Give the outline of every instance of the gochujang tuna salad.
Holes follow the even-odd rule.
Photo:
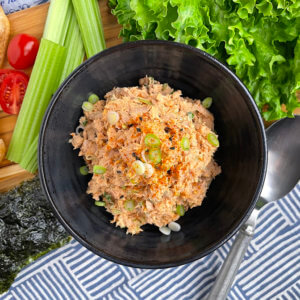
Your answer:
[[[72,135],[71,143],[75,149],[80,149],[79,156],[83,156],[86,164],[81,171],[93,174],[88,186],[87,192],[96,200],[95,205],[104,206],[113,216],[113,223],[122,228],[127,228],[127,233],[136,234],[142,231],[141,226],[148,223],[161,227],[166,226],[180,217],[189,209],[201,205],[211,181],[221,170],[214,160],[213,156],[219,145],[218,137],[214,131],[214,117],[205,107],[209,107],[211,99],[207,98],[203,102],[182,96],[181,91],[172,89],[167,83],[162,84],[151,77],[146,77],[139,80],[139,86],[121,88],[117,87],[105,95],[105,100],[99,100],[95,94],[90,95],[88,101],[83,102],[83,115],[79,121],[80,125]]]

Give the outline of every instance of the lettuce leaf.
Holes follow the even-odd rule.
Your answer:
[[[173,0],[109,0],[113,13],[117,18],[119,23],[123,25],[120,35],[127,41],[146,39],[152,39],[171,40],[191,45],[209,53],[230,67],[244,83],[251,92],[264,119],[268,121],[279,119],[285,117],[292,117],[294,109],[300,105],[295,92],[300,89],[300,0]]]

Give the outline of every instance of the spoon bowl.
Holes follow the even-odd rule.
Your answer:
[[[296,115],[294,119],[289,118],[283,119],[272,124],[267,130],[268,159],[267,170],[264,184],[261,195],[261,198],[268,202],[279,199],[286,195],[296,185],[300,178],[300,141],[299,137],[300,131],[300,115]]]

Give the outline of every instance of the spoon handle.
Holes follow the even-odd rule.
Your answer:
[[[206,300],[222,300],[226,299],[244,256],[246,252],[254,233],[258,211],[255,209],[252,213],[250,217],[242,227],[236,237],[228,255],[225,260],[210,292],[209,296]]]

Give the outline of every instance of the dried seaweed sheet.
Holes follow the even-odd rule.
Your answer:
[[[17,274],[23,267],[47,252],[64,244],[70,239],[68,235],[53,213],[49,203],[41,189],[40,183],[37,176],[33,180],[27,181],[6,193],[0,194],[0,294],[4,292],[9,288]]]

